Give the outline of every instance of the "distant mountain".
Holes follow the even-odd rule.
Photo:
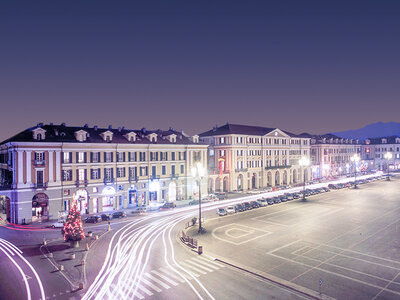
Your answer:
[[[345,138],[357,139],[364,140],[362,139],[390,136],[396,135],[400,136],[400,123],[396,122],[388,122],[386,123],[382,122],[378,122],[366,126],[362,128],[354,130],[343,131],[339,132],[333,132],[332,134]]]

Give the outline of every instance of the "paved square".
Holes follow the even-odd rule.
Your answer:
[[[212,235],[218,240],[233,244],[238,245],[244,244],[254,240],[271,234],[271,232],[259,229],[253,228],[248,226],[232,223],[234,224],[230,224],[215,228],[212,232]]]

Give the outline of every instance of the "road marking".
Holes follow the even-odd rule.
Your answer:
[[[181,283],[185,283],[186,281],[172,270],[170,270],[170,271],[166,269],[161,267],[160,269],[159,267],[159,270],[172,277],[176,280],[180,281]],[[181,276],[182,276],[190,280],[194,278],[189,277],[191,278],[190,279],[186,277],[182,274]]]
[[[207,267],[212,268],[216,270],[220,269],[220,268],[209,263],[207,263],[207,262],[196,257],[192,259],[194,260],[198,263],[203,264],[201,265],[206,265]]]
[[[149,296],[152,296],[153,294],[153,293],[140,284],[138,284],[137,287],[144,292]]]
[[[199,256],[195,258],[198,259],[199,259],[211,264],[212,264],[221,268],[223,268],[226,266],[224,265],[219,263],[213,260],[208,259],[203,257],[204,256]]]
[[[121,289],[115,284],[111,284],[111,288],[113,289],[112,293],[117,292],[118,294],[122,294],[120,293],[126,291],[127,287],[126,286]],[[136,297],[140,299],[144,299],[144,296],[139,293],[136,291],[134,295]],[[130,294],[131,295],[133,294],[133,290]]]
[[[188,263],[193,265],[208,272],[213,272],[214,270],[205,266],[201,265],[194,261],[188,259],[187,261],[186,259],[186,263]]]
[[[160,277],[171,284],[175,286],[176,286],[179,284],[177,283],[171,279],[156,271],[157,270],[155,270],[150,271],[154,274],[158,275]]]
[[[292,242],[282,246],[274,249],[267,252],[267,254],[272,254],[272,253],[287,247],[296,243],[301,242],[301,240],[296,240]]]
[[[143,283],[147,285],[157,292],[161,292],[162,290],[157,286],[153,284],[153,283],[142,277],[140,281]]]
[[[150,278],[154,281],[156,282],[166,289],[168,289],[171,287],[169,286],[163,282],[159,280],[159,279],[148,273],[145,273],[144,275]]]
[[[184,262],[180,262],[178,263],[192,269],[192,270],[196,270],[195,271],[204,275],[207,274],[207,273],[194,267],[194,266],[189,265]],[[197,277],[200,275],[195,276]],[[193,273],[192,271],[191,273]]]

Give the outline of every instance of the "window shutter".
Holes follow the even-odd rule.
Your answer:
[[[72,152],[69,152],[69,156],[68,157],[69,161],[67,162],[72,163],[72,158],[73,160],[72,155],[73,155]]]
[[[111,162],[113,162],[113,157],[114,155],[113,154],[115,153],[111,152]]]
[[[87,163],[87,152],[84,152],[84,163]]]
[[[61,152],[61,163],[64,163],[64,152]]]
[[[104,152],[104,162],[106,162],[106,152]]]
[[[79,156],[79,152],[76,152],[76,163],[78,163]]]
[[[90,152],[90,162],[93,163],[93,152]],[[92,179],[93,179],[93,178],[92,177]]]
[[[123,162],[125,162],[125,152],[123,152]]]
[[[80,180],[79,179],[79,169],[76,169],[76,181]]]
[[[148,166],[146,166],[145,169],[145,176],[148,176]]]
[[[87,180],[87,169],[85,169],[84,172],[84,179]]]

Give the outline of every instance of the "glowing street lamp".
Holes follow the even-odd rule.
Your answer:
[[[306,201],[305,194],[305,188],[306,180],[305,171],[305,167],[309,166],[310,165],[310,161],[308,157],[303,156],[299,161],[299,165],[302,167],[303,171],[303,196],[302,200],[305,201]]]
[[[354,164],[354,169],[355,175],[354,186],[355,190],[357,187],[357,183],[356,179],[357,173],[357,163],[359,162],[360,158],[361,157],[357,154],[354,154],[351,158],[351,160]]]
[[[192,177],[195,178],[197,183],[199,187],[199,228],[198,232],[201,233],[203,233],[204,229],[202,226],[201,207],[201,180],[205,175],[205,170],[201,164],[202,163],[196,163],[194,167],[191,169]]]
[[[389,176],[390,176],[389,172],[390,174],[389,165],[389,160],[392,159],[393,156],[391,152],[388,152],[384,154],[384,157],[387,161],[387,179],[389,182],[390,178]]]

